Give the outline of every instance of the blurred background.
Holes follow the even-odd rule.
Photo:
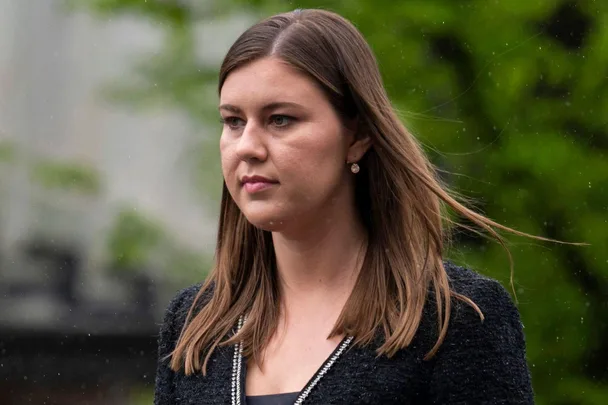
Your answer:
[[[528,344],[528,357],[538,404],[608,404],[608,2],[601,0],[495,0],[344,0],[340,1],[224,0],[0,0],[0,405],[151,404],[156,358],[156,336],[166,304],[178,289],[203,279],[211,264],[221,184],[218,149],[217,72],[225,51],[244,29],[262,17],[296,8],[320,7],[338,12],[355,22],[375,50],[389,94],[407,126],[416,134],[452,188],[475,199],[477,208],[499,222],[522,231],[567,241],[590,243],[584,247],[544,243],[509,237],[515,265],[515,286]],[[509,289],[509,259],[499,246],[474,235],[459,234],[449,258],[496,279]]]

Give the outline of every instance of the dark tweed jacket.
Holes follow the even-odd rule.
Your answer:
[[[481,321],[477,313],[466,304],[455,301],[447,337],[436,356],[428,362],[422,359],[435,342],[437,329],[434,305],[428,305],[416,337],[410,346],[391,358],[377,357],[373,347],[348,347],[309,392],[303,404],[497,404],[534,404],[533,393],[526,361],[524,336],[518,312],[504,288],[497,282],[471,271],[446,262],[446,269],[454,289],[472,299],[485,314],[485,321]],[[173,372],[162,358],[172,351],[184,323],[185,317],[201,285],[196,285],[179,292],[169,305],[159,336],[159,357],[155,390],[155,405],[193,404],[245,404],[245,394],[242,388],[234,400],[232,378],[236,357],[234,347],[217,348],[210,360],[207,376],[197,375],[186,376],[183,372]],[[246,361],[242,360],[241,374],[236,379],[241,387],[245,387]]]

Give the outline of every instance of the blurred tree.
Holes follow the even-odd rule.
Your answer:
[[[101,187],[101,180],[97,171],[93,168],[87,165],[75,162],[50,160],[36,156],[30,156],[31,166],[30,175],[33,182],[45,188],[54,189],[71,190],[86,194],[95,194],[99,192]],[[19,154],[17,148],[12,142],[0,140],[0,164],[11,164],[22,158],[22,154]]]
[[[163,231],[161,226],[150,219],[138,213],[133,209],[123,209],[116,217],[108,237],[108,248],[111,260],[110,267],[114,270],[132,270],[130,271],[142,270],[148,263],[150,251],[157,248],[163,236]]]
[[[183,285],[198,282],[210,267],[212,258],[207,252],[195,252],[190,249],[182,247],[175,239],[162,225],[153,218],[138,212],[135,208],[125,207],[118,213],[109,231],[106,248],[109,258],[109,270],[120,277],[131,277],[150,271],[149,266],[158,266],[171,270],[171,274],[167,274],[176,285]]]
[[[517,291],[528,342],[528,353],[538,404],[604,404],[608,395],[608,256],[608,157],[608,134],[605,115],[608,108],[608,2],[590,0],[484,1],[413,0],[405,2],[385,0],[318,1],[258,0],[184,1],[90,0],[83,2],[99,13],[130,13],[155,22],[167,33],[163,51],[137,66],[144,83],[143,87],[122,89],[123,99],[145,103],[159,99],[189,113],[195,123],[210,123],[209,91],[214,88],[217,68],[197,59],[195,26],[238,10],[259,17],[299,7],[319,7],[334,10],[353,21],[368,39],[377,56],[389,94],[409,128],[424,143],[433,161],[446,172],[446,177],[455,189],[475,198],[484,214],[515,229],[568,241],[583,241],[592,244],[588,247],[533,243],[519,239],[511,244],[515,262]],[[508,262],[500,247],[477,236],[460,233],[451,257],[504,282],[508,277]],[[199,170],[208,192],[219,193],[217,150],[207,142]]]
[[[33,181],[46,188],[77,191],[84,194],[93,195],[97,194],[101,188],[101,181],[98,172],[93,168],[89,166],[77,163],[69,162],[61,162],[49,160],[39,160],[34,163],[30,173]]]

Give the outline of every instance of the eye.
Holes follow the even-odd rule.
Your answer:
[[[237,117],[231,116],[223,118],[225,117],[220,118],[220,123],[224,124],[222,125],[226,125],[231,129],[237,129],[240,125],[241,127],[241,122],[245,122],[243,120]]]
[[[270,118],[271,123],[277,127],[285,127],[287,126],[294,121],[295,121],[295,118],[289,116],[283,115],[272,115]]]

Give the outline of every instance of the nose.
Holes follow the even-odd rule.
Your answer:
[[[264,139],[264,129],[257,126],[251,119],[246,125],[237,142],[236,149],[236,153],[239,158],[244,161],[250,161],[254,160],[261,161],[265,161],[268,154]]]

